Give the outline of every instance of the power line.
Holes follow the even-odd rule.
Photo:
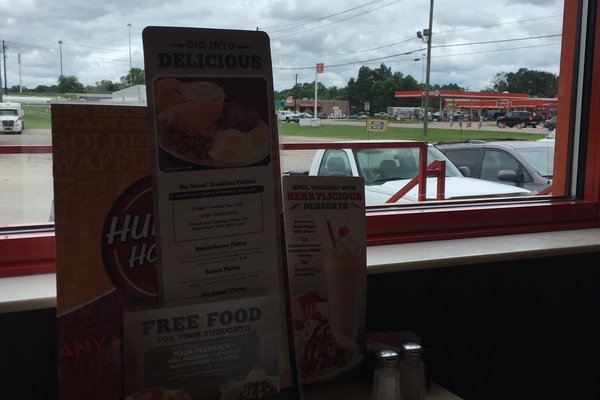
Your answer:
[[[277,40],[291,36],[294,36],[299,34],[324,28],[338,23],[343,22],[356,17],[365,15],[366,14],[394,4],[404,0],[396,0],[390,3],[364,12],[360,14],[351,16],[346,18],[335,21],[330,22],[330,23],[313,28],[302,31],[298,31],[292,32],[286,35],[280,36],[273,39]]]
[[[432,48],[440,48],[455,47],[473,45],[487,44],[507,42],[511,42],[527,40],[539,39],[557,37],[561,37],[563,34],[552,34],[550,35],[545,35],[530,37],[510,39],[505,39],[489,41],[476,42],[468,43],[448,44],[444,45],[432,46]]]
[[[564,16],[561,14],[549,16],[542,17],[525,19],[508,22],[478,26],[479,27],[473,27],[457,29],[447,31],[435,32],[433,33],[437,35],[442,34],[446,34],[472,30],[488,28],[502,26],[520,23],[536,21],[555,18]]]
[[[314,23],[346,13],[384,1],[386,0],[374,0],[365,4],[358,6],[339,12],[315,19],[298,22],[276,26],[266,27],[262,27],[258,29],[262,30],[268,30],[272,31],[281,30],[286,30]]]
[[[505,39],[492,41],[488,41],[454,44],[432,46],[432,48],[443,48],[465,46],[488,44],[496,43],[509,42],[538,39],[542,38],[561,37],[561,34],[554,34],[552,35],[546,35],[531,37],[521,38]],[[327,68],[333,68],[375,62],[404,55],[408,55],[425,50],[425,48],[420,48],[405,52],[364,60],[352,62],[327,65]],[[309,67],[273,67],[274,70],[301,70],[314,69],[314,65]],[[534,46],[530,46],[530,48],[545,46],[546,45],[536,45]]]
[[[305,58],[309,59],[331,57],[336,57],[369,52],[395,46],[415,40],[417,39],[413,36],[406,39],[386,45],[360,50],[354,52],[330,54],[323,54],[306,57],[300,57],[296,54],[289,54],[273,53],[274,56],[293,56],[296,58]],[[434,32],[434,34],[447,34],[462,31],[482,29],[518,23],[536,21],[553,18],[560,17],[563,15],[555,15],[553,16],[549,16],[536,18],[532,18],[497,24],[484,25],[476,27],[460,29],[448,31]]]

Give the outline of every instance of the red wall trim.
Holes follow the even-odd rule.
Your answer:
[[[52,145],[4,145],[0,147],[0,154],[39,154],[52,153]]]

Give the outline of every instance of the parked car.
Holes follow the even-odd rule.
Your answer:
[[[312,118],[312,114],[307,112],[300,112],[299,115],[300,118]]]
[[[326,119],[328,118],[327,114],[322,112],[318,112],[317,114],[317,118],[322,119]]]
[[[299,122],[300,117],[299,113],[288,110],[279,110],[278,112],[277,110],[278,119],[279,121],[292,122]]]
[[[443,112],[439,111],[432,113],[432,120],[435,121],[441,121],[447,117],[447,115]]]
[[[365,183],[365,199],[366,205],[376,205],[384,203],[401,190],[414,178],[418,175],[419,148],[362,148],[348,144],[348,148],[338,149],[322,149],[317,151],[314,157],[309,171],[294,171],[289,173],[294,174],[321,176],[363,176]],[[529,190],[463,176],[459,170],[438,150],[432,145],[428,145],[427,162],[431,163],[435,160],[444,160],[446,164],[445,185],[444,199],[465,199],[510,196],[524,196],[532,194]],[[426,196],[428,200],[436,199],[437,177],[427,177],[426,188]],[[397,203],[409,203],[418,201],[418,190],[415,186],[400,199]]]
[[[544,121],[544,127],[548,129],[550,131],[555,130],[556,126],[556,120],[557,122],[556,116],[553,116],[553,117],[549,119]]]
[[[511,140],[488,141],[480,140],[468,140],[461,142],[440,142],[436,144],[437,148],[458,167],[465,176],[517,186],[535,192],[539,192],[552,184],[554,156],[554,142],[547,141]]]
[[[518,126],[520,125],[524,127],[530,126],[535,127],[543,122],[541,117],[532,115],[530,111],[510,111],[505,115],[497,118],[497,126],[500,127],[504,126],[511,127]]]
[[[470,117],[470,114],[467,112],[460,111],[456,111],[452,113],[453,122],[454,121],[468,121]]]
[[[503,111],[495,109],[491,109],[493,110],[487,110],[484,115],[484,119],[496,121],[497,119],[498,118],[505,115],[505,114]]]
[[[373,116],[377,118],[383,118],[387,119],[388,117],[387,113],[383,112],[378,112],[373,115]]]

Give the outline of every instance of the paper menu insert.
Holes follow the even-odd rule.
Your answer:
[[[284,215],[286,238],[290,300],[292,311],[294,338],[300,376],[303,383],[311,383],[331,379],[357,365],[363,357],[359,344],[365,328],[366,298],[366,248],[364,194],[363,178],[341,177],[283,176]]]
[[[290,364],[285,307],[279,166],[277,162],[277,133],[274,118],[273,86],[268,36],[264,32],[182,28],[148,27],[143,32],[149,117],[159,289],[159,305],[125,313],[124,320],[130,341],[123,345],[134,356],[127,370],[126,385],[130,394],[143,396],[152,384],[166,390],[174,390],[181,396],[227,400],[263,398],[297,398],[297,388]],[[140,323],[153,320],[166,328],[148,336],[139,332]],[[216,337],[209,314],[225,317],[218,322],[229,326],[218,327]],[[230,329],[239,329],[241,334],[230,335]],[[214,357],[205,349],[218,349]],[[146,370],[139,374],[140,361]],[[256,380],[264,377],[269,385]],[[248,390],[240,396],[239,389]],[[252,395],[258,389],[260,397]]]
[[[281,228],[278,212],[279,168],[272,151],[277,148],[277,135],[273,120],[274,110],[272,76],[268,36],[264,32],[151,27],[144,30],[145,61],[152,141],[155,206],[160,247],[158,264],[160,297],[165,301],[195,298],[206,299],[258,295],[279,290],[282,266],[279,233]]]
[[[279,352],[273,351],[281,339],[276,297],[258,297],[249,299],[129,310],[124,315],[125,398],[138,399],[152,389],[160,388],[166,393],[180,393],[178,399],[238,399],[243,390],[250,391],[260,388],[267,398],[276,394],[282,386],[290,384],[281,380]]]

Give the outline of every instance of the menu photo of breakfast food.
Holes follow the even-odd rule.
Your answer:
[[[254,165],[267,165],[270,161],[270,150],[269,105],[267,95],[267,82],[261,78],[184,78],[162,77],[155,80],[155,110],[160,169],[164,172],[198,169],[217,168],[244,167]]]

